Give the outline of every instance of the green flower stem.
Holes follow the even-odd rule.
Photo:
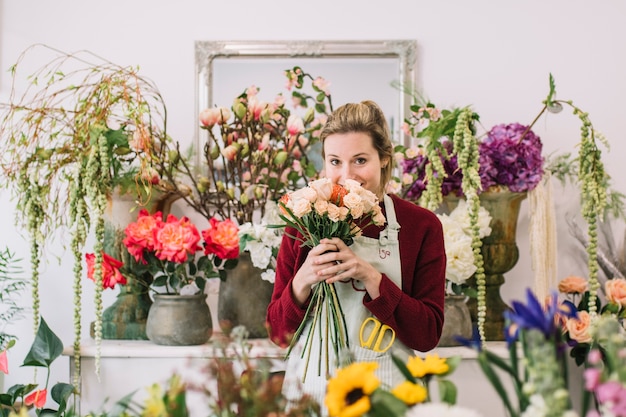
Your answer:
[[[454,153],[457,154],[458,166],[463,174],[463,178],[461,186],[467,200],[474,261],[477,268],[475,275],[477,287],[477,309],[478,329],[481,342],[485,344],[485,332],[484,325],[486,317],[486,279],[484,269],[484,261],[481,250],[482,244],[478,222],[480,203],[478,192],[482,187],[479,172],[479,146],[478,141],[473,133],[472,126],[473,121],[472,112],[469,108],[463,108],[460,113],[455,128],[453,141],[454,145]]]

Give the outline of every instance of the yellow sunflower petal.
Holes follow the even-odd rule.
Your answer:
[[[424,360],[428,374],[438,375],[446,373],[449,369],[449,365],[447,363],[445,358],[441,358],[436,354],[431,355],[426,355],[425,362]]]
[[[427,397],[427,390],[423,386],[413,383],[409,381],[405,381],[395,387],[391,392],[395,397],[401,400],[406,404],[410,406],[425,401]]]
[[[369,395],[380,386],[380,382],[374,372],[379,365],[375,362],[357,362],[337,371],[336,376],[330,379],[327,385],[327,394],[325,398],[325,403],[331,417],[347,417],[360,416],[369,410],[370,405]]]

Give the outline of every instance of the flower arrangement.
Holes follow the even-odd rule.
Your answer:
[[[431,401],[430,389],[431,381],[437,378],[440,400],[444,405],[453,406],[456,402],[456,387],[447,377],[453,372],[460,361],[460,357],[441,358],[436,354],[427,354],[424,359],[418,356],[410,356],[406,363],[394,356],[394,364],[400,369],[406,380],[394,387],[384,387],[374,372],[379,364],[375,362],[356,362],[339,369],[336,374],[328,381],[325,402],[330,417],[353,416],[370,416],[401,417],[411,415],[413,407]]]
[[[309,182],[308,186],[281,196],[279,203],[281,211],[280,217],[288,227],[293,227],[300,236],[292,236],[305,246],[312,247],[318,245],[321,239],[337,237],[349,245],[353,242],[353,238],[359,235],[361,230],[371,224],[384,225],[385,219],[375,194],[361,186],[356,180],[346,180],[345,186],[334,184],[327,177]],[[304,330],[312,314],[311,324],[307,338],[308,343],[303,352],[309,361],[313,339],[312,334],[318,326],[321,335],[325,335],[326,344],[333,340],[332,351],[338,359],[340,352],[349,347],[343,313],[333,284],[321,282],[314,287],[311,299],[305,315],[306,319],[301,323],[293,337],[287,352],[287,356]],[[322,327],[326,320],[321,319],[326,308],[331,326]],[[329,365],[327,361],[325,373],[329,373]],[[329,351],[327,344],[325,351]]]
[[[17,202],[17,219],[30,235],[34,329],[39,325],[39,273],[44,247],[60,227],[66,229],[71,237],[69,245],[74,256],[74,318],[76,374],[80,374],[79,349],[81,334],[81,293],[83,249],[90,231],[94,233],[95,279],[98,283],[95,296],[96,320],[95,337],[98,342],[101,338],[102,294],[102,251],[104,243],[104,214],[108,196],[116,190],[134,195],[141,201],[149,200],[154,189],[170,189],[164,173],[172,168],[168,150],[170,140],[165,131],[165,106],[159,91],[151,81],[141,76],[136,68],[119,66],[86,51],[66,53],[44,45],[32,45],[21,54],[16,64],[11,67],[12,83],[9,103],[3,104],[0,121],[3,185],[11,188]],[[31,55],[41,58],[47,52],[54,57],[32,74],[23,77],[21,69]],[[18,94],[18,86],[25,82],[28,87],[23,94]]]
[[[534,416],[576,416],[572,406],[565,377],[567,345],[560,323],[569,318],[576,317],[576,310],[571,303],[559,303],[556,292],[543,305],[529,289],[526,302],[512,301],[512,310],[505,312],[509,325],[506,332],[509,349],[509,358],[508,362],[484,347],[477,334],[472,340],[459,338],[461,342],[477,351],[477,359],[484,374],[499,395],[509,417]],[[516,398],[511,398],[511,394],[505,389],[502,380],[503,375],[510,378]],[[518,343],[521,347],[522,358],[518,358]],[[496,370],[504,371],[499,375]]]
[[[263,215],[267,201],[277,201],[281,195],[300,186],[316,176],[318,170],[314,164],[313,151],[319,132],[332,105],[327,81],[320,77],[315,78],[298,67],[285,71],[287,79],[287,90],[292,92],[293,109],[287,106],[285,96],[281,93],[271,102],[264,101],[259,94],[260,89],[255,86],[248,87],[236,98],[230,107],[221,106],[202,110],[199,117],[200,125],[207,136],[201,154],[202,166],[195,168],[184,162],[176,166],[176,172],[189,180],[192,193],[186,184],[175,184],[188,204],[207,219],[215,216],[225,219],[229,218],[237,221],[239,225],[256,220]],[[311,81],[311,96],[304,89],[305,81]],[[306,109],[303,114],[298,113],[302,109]]]
[[[585,381],[585,387],[595,398],[597,409],[590,411],[586,416],[593,417],[607,416],[622,417],[626,416],[626,370],[624,354],[626,350],[626,336],[624,332],[624,328],[614,316],[604,316],[599,318],[592,331],[593,339],[596,343],[590,352],[588,358],[589,367],[585,371],[584,375]]]
[[[457,206],[448,214],[437,214],[442,224],[444,236],[444,242],[447,259],[446,268],[447,292],[450,293],[459,294],[468,290],[465,284],[468,279],[474,275],[477,269],[474,260],[471,231],[469,227],[470,223],[468,206],[466,200],[459,200]],[[491,233],[491,217],[488,211],[481,206],[478,215],[479,238],[483,238]]]
[[[127,283],[127,278],[136,279],[138,274],[148,273],[153,278],[151,286],[162,290],[157,291],[171,294],[192,295],[204,290],[207,279],[216,278],[225,279],[227,270],[236,266],[239,253],[239,230],[235,223],[228,219],[222,221],[212,218],[209,227],[201,232],[197,228],[185,215],[179,218],[170,213],[164,222],[160,211],[152,215],[142,208],[136,221],[129,224],[125,230],[126,237],[123,242],[135,261],[132,268],[124,268],[124,264],[104,253],[102,268],[104,272],[103,284],[108,288],[112,288],[117,283],[123,285]],[[93,280],[95,256],[87,253],[88,277]],[[203,246],[199,245],[203,238]],[[196,256],[202,251],[202,256]]]

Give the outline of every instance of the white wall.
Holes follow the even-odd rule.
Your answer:
[[[626,193],[626,181],[620,174],[626,147],[621,111],[625,108],[619,98],[626,97],[626,25],[626,3],[620,0],[538,0],[495,2],[487,0],[410,1],[390,0],[372,6],[361,0],[298,2],[280,0],[269,2],[242,0],[236,2],[119,0],[103,2],[60,0],[49,2],[30,0],[0,0],[0,99],[6,100],[10,81],[6,69],[15,62],[20,52],[32,43],[44,43],[66,51],[87,49],[119,64],[140,66],[144,74],[155,81],[168,105],[169,133],[182,142],[191,142],[196,122],[194,111],[194,40],[348,39],[416,39],[419,45],[418,64],[420,86],[429,98],[442,106],[473,104],[487,130],[495,123],[512,122],[531,123],[548,91],[548,73],[555,75],[559,99],[570,99],[590,113],[593,122],[611,142],[611,152],[604,151],[604,160],[618,190]],[[50,249],[42,280],[42,312],[48,322],[67,345],[72,341],[71,262],[58,245]],[[578,139],[578,122],[570,113],[564,113],[540,119],[534,130],[544,141],[546,152],[572,150]],[[523,212],[518,231],[521,258],[514,270],[507,274],[502,294],[506,300],[521,297],[522,290],[533,281],[528,259],[527,221]],[[2,246],[9,244],[28,264],[28,245],[13,222],[13,205],[6,191],[0,191]],[[16,328],[22,339],[9,355],[13,366],[4,386],[24,381],[33,373],[15,368],[15,362],[21,362],[32,339],[32,325],[25,319]],[[572,274],[586,275],[583,261],[570,253],[567,232],[560,236],[560,276]],[[558,193],[560,218],[578,198],[571,193]],[[67,380],[67,362],[60,361],[51,381]],[[90,296],[86,295],[84,326],[86,336],[91,319]],[[60,266],[53,254],[62,257]]]

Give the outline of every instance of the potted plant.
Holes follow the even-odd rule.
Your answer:
[[[2,163],[2,173],[17,202],[18,221],[24,226],[30,236],[34,318],[37,324],[40,316],[38,286],[40,262],[44,247],[59,229],[67,230],[71,236],[70,247],[74,257],[75,329],[75,357],[78,376],[79,356],[83,252],[88,233],[94,233],[96,296],[95,340],[99,343],[101,336],[103,253],[105,230],[104,214],[108,198],[116,191],[133,195],[139,203],[148,201],[157,189],[169,190],[169,184],[163,180],[163,169],[169,165],[165,105],[155,84],[140,75],[137,68],[119,66],[86,51],[68,53],[43,45],[34,45],[24,51],[11,68],[12,84],[9,102],[2,105],[2,116],[0,120]],[[22,65],[34,54],[39,57],[50,52],[53,58],[32,74],[21,74]],[[17,93],[25,79],[28,85],[23,93]]]
[[[149,274],[154,278],[149,288],[154,291],[153,297],[155,302],[150,308],[147,319],[146,332],[149,339],[158,344],[173,345],[191,345],[205,343],[211,335],[212,325],[211,316],[204,291],[207,279],[223,276],[236,265],[239,254],[239,239],[237,225],[229,219],[221,221],[215,218],[211,218],[209,227],[201,232],[185,215],[179,218],[170,213],[164,222],[160,212],[151,215],[143,208],[135,221],[126,226],[123,242],[132,258],[127,264],[105,255],[105,274],[103,284],[110,289],[118,283],[124,285],[132,274]],[[94,280],[95,256],[88,254],[88,276]]]
[[[473,230],[473,245],[477,272],[475,276],[477,295],[477,318],[481,340],[485,340],[484,328],[486,309],[486,283],[483,271],[489,266],[484,263],[483,254],[485,250],[477,232],[478,207],[482,199],[489,203],[485,193],[492,190],[499,191],[505,190],[523,194],[535,189],[545,177],[541,141],[530,129],[545,111],[558,112],[564,106],[570,106],[581,122],[581,138],[577,146],[579,150],[577,179],[580,185],[584,219],[587,223],[590,285],[597,287],[597,230],[598,213],[602,213],[608,205],[607,190],[608,177],[604,170],[597,142],[602,137],[594,130],[588,115],[570,101],[556,100],[554,80],[550,74],[550,90],[541,110],[533,122],[527,126],[516,123],[496,125],[480,139],[476,137],[475,122],[479,117],[468,108],[459,108],[441,111],[434,105],[416,96],[419,102],[412,107],[412,113],[405,127],[406,131],[418,140],[417,147],[398,147],[404,177],[394,187],[404,195],[434,210],[440,206],[443,195],[465,196],[470,206],[469,220]],[[486,239],[498,239],[499,231]],[[517,260],[517,253],[506,257]],[[536,264],[548,263],[538,258]],[[545,252],[533,255],[545,257]]]

